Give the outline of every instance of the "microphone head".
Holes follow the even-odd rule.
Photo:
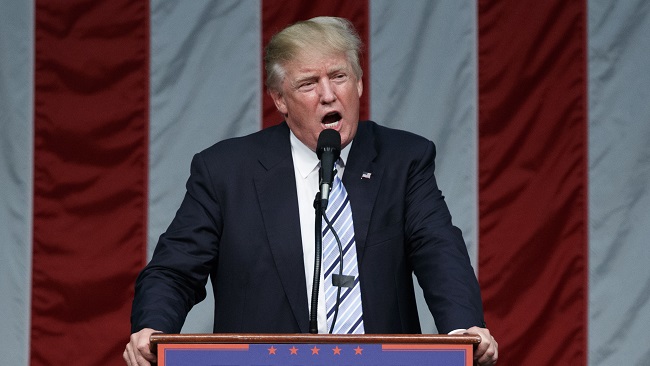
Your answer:
[[[335,156],[334,160],[337,160],[340,154],[341,146],[341,138],[339,132],[335,130],[331,129],[324,129],[320,134],[318,139],[316,153],[320,160],[324,151],[329,151],[333,152]]]

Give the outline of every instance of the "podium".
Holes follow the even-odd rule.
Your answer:
[[[360,366],[404,366],[408,365],[427,366],[473,366],[473,350],[480,341],[479,335],[432,335],[376,334],[354,335],[300,334],[166,334],[156,333],[151,336],[152,349],[157,353],[159,366],[304,366],[314,365],[323,366],[351,365]]]

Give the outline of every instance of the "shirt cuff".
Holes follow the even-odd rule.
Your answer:
[[[448,335],[463,334],[468,330],[466,329],[457,329],[450,331],[448,334]]]

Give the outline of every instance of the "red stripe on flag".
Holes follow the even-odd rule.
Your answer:
[[[37,0],[35,4],[35,125],[32,318],[31,331],[31,365],[122,365],[121,355],[130,333],[129,320],[134,280],[146,257],[146,218],[148,134],[148,0],[79,1],[56,2]]]
[[[369,6],[367,1],[348,1],[344,0],[334,1],[322,1],[307,2],[299,0],[262,0],[262,40],[264,48],[273,35],[288,25],[317,16],[334,16],[346,18],[353,23],[364,45],[361,56],[361,65],[364,73],[363,78],[364,90],[361,98],[360,113],[360,119],[368,119],[369,113],[369,94],[370,90],[369,79],[369,69],[368,65],[369,57]],[[273,102],[268,93],[263,93],[262,127],[275,125],[283,120],[282,116],[278,113]],[[262,70],[264,81],[266,76]]]
[[[545,365],[558,364],[581,365],[587,361],[587,206],[586,5],[583,1],[568,2],[561,0],[530,2],[480,0],[479,5],[479,231],[479,271],[488,325],[501,345],[502,351],[500,363]]]

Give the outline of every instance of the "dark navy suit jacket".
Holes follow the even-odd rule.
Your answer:
[[[308,333],[309,306],[304,269],[297,196],[288,127],[283,123],[248,136],[222,141],[196,155],[193,160],[185,197],[172,223],[160,239],[151,261],[138,277],[132,315],[132,328],[134,332],[146,327],[178,334],[190,308],[206,296],[205,287],[208,276],[212,279],[215,300],[214,332]],[[435,146],[432,142],[413,134],[380,126],[373,122],[360,122],[347,162],[343,179],[352,207],[361,281],[365,333],[420,333],[412,276],[415,272],[439,331],[443,333],[458,328],[484,325],[480,293],[460,230],[452,226],[450,214],[434,177]],[[363,173],[370,173],[370,178],[362,178]]]

